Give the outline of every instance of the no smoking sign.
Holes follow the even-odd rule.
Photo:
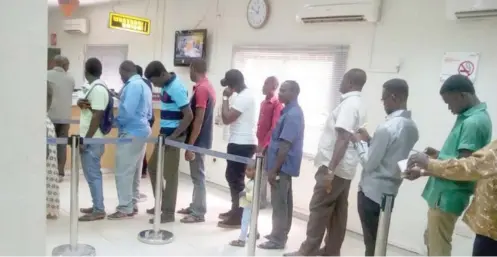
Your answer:
[[[460,64],[458,68],[458,73],[465,76],[469,77],[474,73],[475,69],[475,65],[470,61],[465,61],[461,63]]]

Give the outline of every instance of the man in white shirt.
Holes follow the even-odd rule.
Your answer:
[[[105,82],[100,79],[102,72],[102,63],[96,58],[89,58],[85,64],[85,75],[86,79],[90,85],[83,94],[86,96],[78,101],[78,105],[81,109],[80,120],[80,135],[85,138],[103,138],[104,136],[100,128],[100,124],[103,118],[104,112],[108,105],[110,96]],[[92,221],[104,219],[106,215],[104,204],[101,165],[101,159],[106,145],[100,144],[83,145],[80,146],[81,163],[84,175],[89,185],[91,195],[93,202],[93,206],[89,208],[81,208],[80,210],[84,215],[79,218],[79,221]]]
[[[227,148],[227,153],[250,158],[254,155],[257,143],[256,132],[257,117],[255,96],[251,90],[246,87],[243,75],[239,70],[233,69],[225,73],[225,78],[221,80],[221,85],[226,87],[223,93],[222,110],[221,116],[223,123],[230,126],[230,133],[229,142]],[[227,161],[226,176],[227,181],[230,188],[232,204],[231,208],[228,212],[218,215],[221,220],[218,224],[219,227],[228,228],[239,228],[241,224],[242,209],[240,207],[239,202],[240,192],[244,191],[245,183],[245,174],[246,164],[231,161]],[[234,92],[238,94],[232,98],[232,105],[230,106],[229,99]]]
[[[365,72],[360,69],[351,69],[345,74],[340,87],[341,101],[328,118],[318,146],[318,152],[315,158],[315,165],[318,169],[315,176],[316,182],[310,204],[310,213],[307,225],[307,237],[298,251],[284,255],[286,256],[339,256],[341,246],[345,236],[348,211],[348,197],[351,181],[354,177],[359,162],[359,158],[351,140],[354,135],[365,123],[365,111],[362,105],[361,92],[367,78]],[[326,229],[325,248],[320,250]]]
[[[70,124],[66,123],[67,121],[71,119],[72,95],[75,88],[75,82],[73,77],[69,74],[67,72],[69,68],[69,60],[65,57],[58,55],[53,58],[54,68],[47,72],[47,80],[52,83],[53,91],[53,101],[48,113],[49,117],[54,124],[56,135],[58,137],[68,137],[68,135]],[[61,180],[64,176],[64,172],[66,160],[66,145],[58,145],[57,150],[59,177]]]

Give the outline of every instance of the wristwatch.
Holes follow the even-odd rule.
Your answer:
[[[225,96],[223,96],[223,100],[229,100],[229,97]]]

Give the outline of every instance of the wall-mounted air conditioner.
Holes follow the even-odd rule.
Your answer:
[[[382,0],[305,0],[307,2],[298,12],[296,17],[298,22],[307,23],[341,22],[377,22],[380,18]]]
[[[478,18],[482,18],[497,17],[497,0],[446,0],[446,14],[448,19],[451,20],[471,19]]]
[[[67,19],[69,20],[64,20],[63,27],[64,31],[68,33],[77,34],[87,34],[89,31],[89,21],[86,19]]]

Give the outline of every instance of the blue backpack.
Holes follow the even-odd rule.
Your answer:
[[[114,121],[114,111],[113,113],[114,100],[112,95],[109,91],[107,87],[101,84],[95,84],[89,91],[86,96],[87,98],[89,94],[90,94],[94,87],[98,86],[102,86],[103,87],[107,90],[108,94],[108,102],[107,106],[104,111],[102,118],[100,122],[100,126],[99,127],[101,131],[104,135],[107,135],[112,129]]]

